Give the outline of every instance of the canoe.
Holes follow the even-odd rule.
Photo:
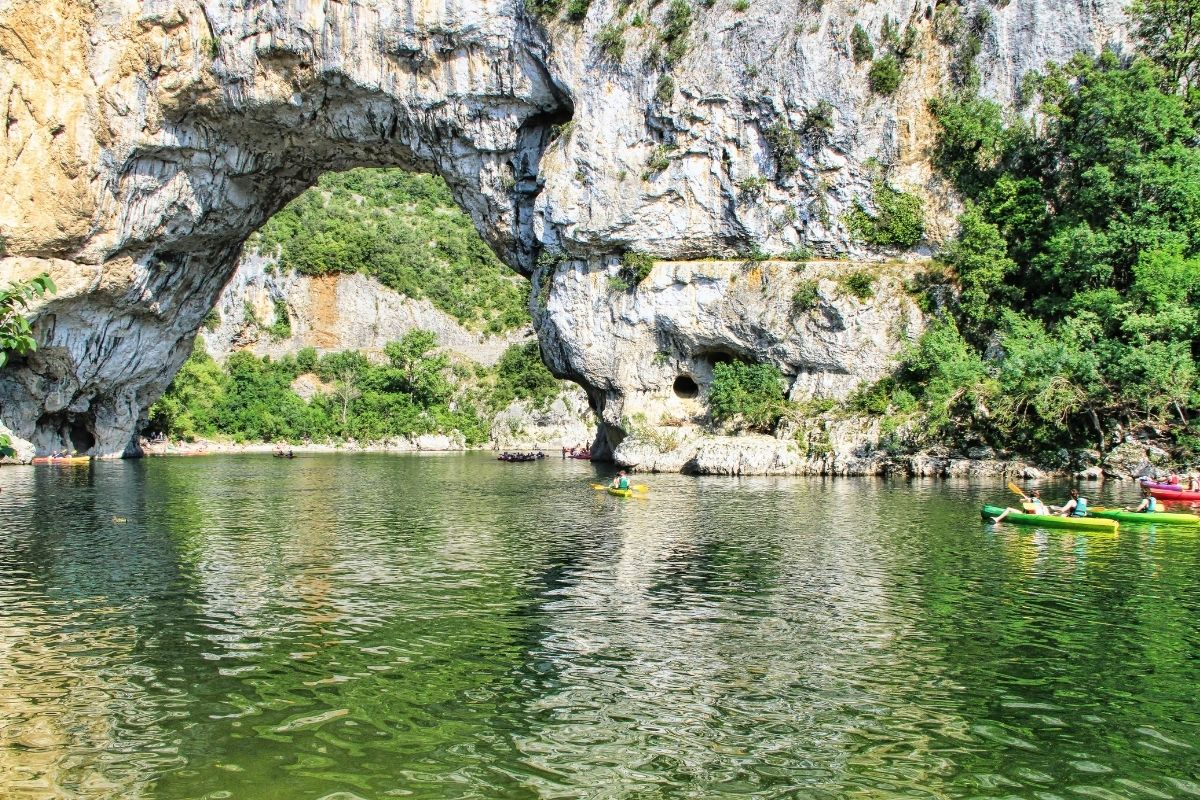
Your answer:
[[[1183,486],[1179,484],[1174,484],[1158,482],[1146,480],[1142,480],[1138,482],[1144,487],[1154,489],[1158,489],[1166,491],[1183,491]]]
[[[75,464],[85,464],[90,462],[90,456],[76,456],[74,457],[34,457],[31,462],[34,464],[70,465]]]
[[[1005,518],[1004,522],[1012,522],[1017,524],[1070,529],[1110,532],[1116,532],[1120,524],[1116,520],[1102,519],[1090,517],[1063,517],[1052,515],[1037,515],[1021,513],[1013,513]],[[982,517],[989,520],[1004,512],[1004,508],[984,505],[981,512]]]
[[[623,489],[608,487],[607,490],[608,494],[620,497],[628,497],[632,496],[633,492],[631,489]]]
[[[1183,490],[1164,490],[1152,488],[1150,490],[1151,495],[1162,500],[1172,502],[1196,502],[1200,501],[1200,492],[1187,491]]]
[[[1089,508],[1089,517],[1115,520],[1126,523],[1176,525],[1195,525],[1200,524],[1200,517],[1194,514],[1165,512],[1158,511],[1152,512],[1135,512],[1119,509]]]

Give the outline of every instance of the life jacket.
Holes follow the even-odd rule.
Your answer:
[[[1157,500],[1155,497],[1151,496],[1148,500],[1147,506],[1143,513],[1152,513],[1157,511]]]
[[[619,479],[618,488],[624,490],[629,488],[629,481],[627,477],[623,477]]]
[[[1087,514],[1087,499],[1081,496],[1076,499],[1075,505],[1071,513],[1071,516],[1078,517],[1085,517]]]

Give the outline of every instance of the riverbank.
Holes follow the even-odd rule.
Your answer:
[[[152,442],[146,439],[141,442],[142,455],[148,457],[171,456],[191,456],[231,454],[273,453],[281,449],[299,454],[362,453],[459,453],[471,451],[495,452],[516,450],[545,452],[549,456],[560,454],[563,445],[549,446],[543,443],[522,442],[501,447],[495,442],[479,445],[467,445],[460,436],[429,435],[413,438],[370,443],[344,442],[301,443],[273,442],[237,442],[221,440],[212,440]]]

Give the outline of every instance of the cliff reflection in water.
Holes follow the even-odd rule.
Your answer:
[[[506,465],[475,455],[439,457],[360,455],[279,460],[250,456],[98,464],[78,470],[1,470],[0,484],[0,797],[325,797],[337,791],[371,798],[399,792],[417,797],[835,797],[858,792],[995,796],[1059,789],[1127,797],[1131,781],[1171,797],[1198,767],[1195,645],[1200,606],[1196,538],[1152,529],[1097,537],[981,525],[976,510],[1003,487],[850,480],[648,478],[651,499],[625,501],[589,489],[594,467],[576,462]]]

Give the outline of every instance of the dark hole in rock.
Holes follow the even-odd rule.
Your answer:
[[[676,396],[683,399],[692,399],[698,396],[699,392],[699,387],[692,377],[685,375],[680,375],[674,380],[673,389]]]
[[[95,439],[92,433],[85,427],[81,424],[75,423],[71,425],[69,433],[71,444],[74,450],[79,453],[87,453],[95,444]]]

